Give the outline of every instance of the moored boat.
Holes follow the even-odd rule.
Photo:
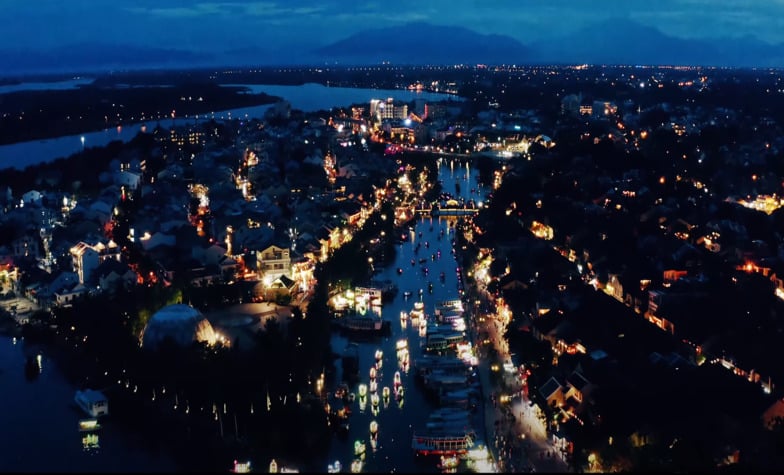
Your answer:
[[[76,391],[74,400],[78,406],[80,408],[92,418],[108,415],[108,400],[104,394],[100,391],[89,389],[81,391]]]
[[[365,442],[360,440],[356,440],[354,444],[354,451],[356,456],[360,456],[364,454],[366,450],[366,446]]]
[[[327,469],[327,473],[340,473],[342,469],[342,464],[337,459],[333,464],[329,464]]]
[[[86,419],[79,419],[79,430],[83,432],[92,431],[100,429],[101,425],[98,423],[98,419],[94,418],[90,418]]]

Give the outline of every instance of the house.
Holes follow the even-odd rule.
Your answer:
[[[349,226],[356,226],[361,218],[362,214],[362,207],[359,203],[351,201],[346,201],[342,207],[341,216]]]
[[[566,378],[567,389],[564,395],[564,400],[568,403],[573,400],[571,405],[575,408],[581,404],[582,404],[587,394],[591,392],[592,386],[586,377],[579,371],[575,370]]]
[[[192,253],[192,257],[200,262],[204,265],[216,265],[226,256],[227,250],[225,247],[217,244],[206,244],[202,245],[193,246]]]
[[[99,287],[108,291],[112,292],[119,287],[131,285],[137,281],[137,274],[129,268],[127,264],[111,259],[109,259],[100,264],[94,271]]]
[[[147,232],[138,239],[145,251],[148,251],[160,246],[174,247],[176,243],[176,239],[175,235],[161,232],[156,232],[151,235]]]
[[[98,266],[100,264],[98,251],[88,244],[83,242],[80,242],[69,250],[72,257],[73,267],[77,274],[80,283],[84,283],[90,280],[92,273]]]
[[[38,305],[45,310],[50,309],[54,304],[59,306],[68,304],[74,299],[87,291],[86,287],[79,282],[79,276],[74,272],[61,272],[52,279],[49,283],[41,284],[35,289],[31,289],[31,295],[34,295]]]
[[[53,292],[53,303],[58,306],[69,306],[74,299],[86,293],[87,289],[82,283],[73,283]]]
[[[265,249],[257,253],[257,268],[259,269],[260,277],[268,286],[280,276],[285,276],[289,277],[291,274],[291,266],[290,249],[274,245],[270,245]]]
[[[220,270],[221,274],[228,280],[232,280],[236,274],[239,267],[239,262],[232,257],[226,255],[221,258],[217,264]]]
[[[30,190],[22,195],[22,203],[27,204],[40,205],[43,197],[42,193],[36,190]]]
[[[16,239],[11,243],[12,253],[13,257],[32,257],[37,258],[41,257],[41,238],[34,234],[25,233],[26,234]]]
[[[539,389],[539,394],[543,397],[546,402],[548,407],[559,407],[563,405],[565,399],[564,396],[563,387],[555,377],[550,377]]]
[[[284,275],[277,278],[273,281],[264,290],[264,296],[266,300],[274,300],[279,296],[290,296],[296,290],[296,282]]]
[[[73,267],[79,278],[80,284],[85,284],[91,280],[93,271],[97,268],[100,263],[110,259],[120,261],[121,257],[121,251],[115,242],[111,240],[106,244],[99,242],[94,245],[91,245],[83,241],[70,248],[70,253],[72,257]]]
[[[761,416],[763,427],[768,430],[772,430],[776,428],[779,423],[784,424],[784,399],[779,399],[766,409]]]
[[[663,290],[649,290],[649,295],[648,308],[644,315],[646,319],[663,330],[674,334],[674,323],[670,321],[661,314],[660,307],[662,304],[672,300],[669,293]]]
[[[121,170],[114,173],[113,181],[117,185],[122,187],[123,186],[130,191],[134,191],[138,188],[141,183],[142,178],[141,173],[136,171],[126,170]]]

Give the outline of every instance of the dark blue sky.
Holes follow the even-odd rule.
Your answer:
[[[93,0],[0,0],[0,40],[4,46],[26,50],[85,43],[122,44],[219,51],[248,47],[318,46],[344,38],[360,30],[415,21],[464,26],[481,33],[498,33],[508,35],[524,43],[560,35],[608,18],[625,18],[654,27],[673,36],[693,38],[732,37],[750,35],[771,43],[784,43],[784,0],[409,0],[389,1],[283,0],[251,1],[117,0],[97,2]]]

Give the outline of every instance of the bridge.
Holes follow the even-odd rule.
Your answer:
[[[473,216],[478,213],[479,209],[477,208],[446,208],[433,207],[429,208],[417,208],[414,210],[417,215],[421,215],[439,217],[454,217]]]

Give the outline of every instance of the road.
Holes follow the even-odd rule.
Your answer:
[[[504,337],[505,330],[503,322],[498,319],[495,314],[483,314],[478,309],[495,307],[487,293],[480,287],[468,301],[480,301],[478,305],[465,306],[474,310],[472,327],[476,344],[481,347],[479,370],[480,379],[484,393],[483,398],[485,406],[486,440],[495,460],[498,472],[520,472],[531,471],[553,473],[561,473],[568,472],[568,465],[547,434],[544,424],[537,414],[538,407],[530,407],[530,401],[521,392],[522,384],[515,367],[514,373],[504,373],[503,366],[500,370],[506,380],[506,386],[514,388],[515,396],[508,402],[500,402],[500,394],[513,394],[511,390],[504,388],[500,378],[496,377],[494,382],[489,354],[492,347],[496,350],[500,361],[511,361],[508,343]],[[487,345],[480,344],[485,339],[490,340]]]

